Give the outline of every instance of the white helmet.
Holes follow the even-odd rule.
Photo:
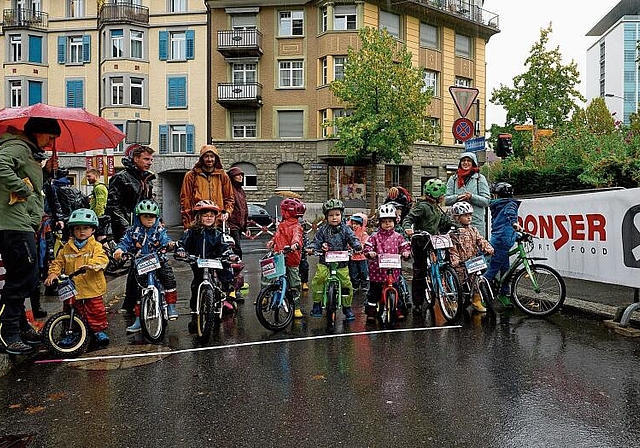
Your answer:
[[[474,210],[472,205],[469,202],[463,201],[459,202],[458,202],[453,205],[451,210],[453,215],[455,216],[467,214],[472,214]]]
[[[395,220],[396,218],[396,208],[391,204],[388,203],[381,205],[378,210],[378,219],[387,218],[391,218]]]

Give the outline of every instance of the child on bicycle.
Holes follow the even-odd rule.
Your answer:
[[[307,251],[310,255],[316,252],[321,252],[315,275],[312,280],[313,306],[310,316],[317,317],[322,317],[322,300],[324,292],[324,286],[329,276],[329,265],[325,259],[324,253],[328,251],[345,251],[350,247],[356,252],[360,252],[363,247],[353,231],[343,220],[344,206],[343,202],[337,199],[330,199],[323,204],[322,209],[326,223],[319,228]],[[348,290],[348,295],[343,301],[343,313],[347,321],[355,321],[355,315],[351,308],[353,297],[353,290],[348,270],[348,262],[339,262],[337,271],[337,275],[344,289]]]
[[[369,280],[368,263],[363,253],[353,253],[349,262],[349,271],[352,284],[354,290],[358,288],[365,292],[369,290]],[[366,233],[367,219],[366,213],[356,213],[349,218],[348,224],[352,229],[359,240],[362,246],[364,246],[370,236]]]
[[[383,287],[387,280],[387,269],[380,268],[378,259],[380,254],[401,254],[402,258],[407,259],[410,257],[410,243],[400,234],[394,230],[396,223],[396,208],[392,205],[387,203],[380,206],[377,213],[379,229],[370,236],[364,247],[364,253],[368,259],[369,267],[370,283],[365,310],[368,323],[374,323],[376,319],[376,314],[377,302],[381,299]],[[401,269],[393,269],[393,277],[394,287],[398,288],[397,283],[401,273]],[[405,317],[398,305],[396,313],[396,318],[400,320]]]
[[[494,249],[490,244],[471,223],[473,214],[473,207],[471,203],[465,201],[455,202],[451,208],[451,213],[455,220],[461,226],[456,233],[451,237],[454,245],[449,251],[451,264],[456,270],[459,279],[463,282],[466,277],[465,262],[481,253],[485,255],[493,255]],[[472,307],[477,311],[482,313],[487,312],[479,295],[473,295],[471,303]]]
[[[502,276],[508,271],[509,265],[509,251],[516,241],[517,233],[523,230],[518,223],[518,209],[521,202],[513,198],[514,191],[512,185],[506,182],[498,182],[491,186],[492,199],[489,206],[491,214],[491,237],[490,242],[494,249],[494,254],[490,261],[489,267],[484,276],[490,283],[500,271]],[[509,284],[503,284],[498,294],[498,300],[506,307],[511,307]]]
[[[403,227],[407,236],[411,237],[415,232],[424,231],[434,234],[447,231],[455,224],[440,207],[446,192],[446,185],[441,179],[430,179],[423,185],[423,194],[409,212],[403,221]],[[412,293],[414,303],[413,314],[419,316],[425,299],[426,277],[428,273],[426,259],[428,255],[423,249],[427,242],[419,238],[413,238],[411,242],[413,250],[413,270]]]
[[[306,207],[303,202],[298,199],[292,198],[286,198],[280,204],[280,208],[282,219],[272,239],[265,244],[267,248],[277,252],[283,251],[285,247],[289,246],[291,250],[285,256],[285,260],[287,283],[294,300],[295,305],[294,318],[302,318],[304,315],[300,307],[300,291],[301,283],[299,271],[299,267],[301,259],[301,251],[303,247],[303,229],[299,222],[298,218]]]
[[[134,210],[134,217],[133,224],[126,231],[113,254],[114,260],[119,260],[125,252],[137,252],[144,255],[164,249],[171,249],[174,245],[159,219],[160,211],[158,204],[151,200],[145,199],[137,204]],[[176,306],[177,300],[176,280],[172,269],[168,262],[164,253],[158,253],[161,266],[156,272],[157,277],[164,290],[169,320],[176,320],[179,316]],[[136,317],[133,324],[126,329],[127,334],[141,332],[139,303],[133,308]],[[146,282],[146,277],[142,278],[138,276],[138,283]]]
[[[184,233],[177,246],[174,257],[179,260],[187,260],[190,255],[208,259],[219,258],[233,254],[232,247],[224,240],[224,235],[216,226],[216,219],[222,211],[216,203],[210,200],[200,200],[193,208],[195,218],[190,227]],[[204,270],[195,264],[190,264],[193,272],[193,279],[191,283],[191,291],[190,306],[192,318],[188,325],[188,331],[192,334],[197,331],[197,294],[198,288],[203,279]],[[223,291],[232,292],[234,275],[231,269],[218,270],[218,277],[221,282]]]
[[[103,298],[107,288],[104,272],[109,260],[102,246],[93,236],[98,226],[98,218],[93,210],[81,208],[72,212],[67,223],[72,237],[64,245],[54,260],[50,263],[48,275],[44,282],[45,286],[51,286],[58,276],[64,273],[68,275],[82,268],[86,268],[86,272],[74,278],[77,293],[75,305],[80,313],[87,321],[97,343],[106,346],[109,342],[109,338],[105,331],[108,326],[107,316]]]

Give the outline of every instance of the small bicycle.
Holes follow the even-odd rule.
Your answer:
[[[77,292],[73,278],[86,272],[86,268],[81,268],[67,275],[61,274],[57,279],[58,296],[63,305],[63,311],[56,313],[47,320],[42,331],[43,342],[50,354],[65,358],[74,358],[86,352],[90,342],[90,328],[86,320],[79,312],[75,306]]]
[[[327,328],[334,329],[337,311],[342,307],[342,284],[337,274],[338,264],[341,262],[349,261],[350,257],[350,250],[338,251],[330,251],[324,252],[325,259],[329,266],[329,276],[325,283],[323,291],[323,300],[322,305],[325,310],[326,316]],[[315,252],[314,255],[322,255],[323,252]]]
[[[161,267],[160,254],[165,255],[167,248],[163,248],[156,252],[152,252],[148,254],[138,254],[133,256],[133,261],[137,274],[136,279],[146,276],[146,285],[138,283],[141,289],[140,296],[140,321],[142,333],[149,342],[154,343],[159,343],[163,338],[166,330],[168,319],[167,305],[164,298],[164,290],[157,278],[155,272]]]
[[[294,317],[295,307],[294,299],[291,293],[288,289],[288,284],[286,276],[285,254],[291,251],[290,247],[286,246],[282,252],[270,252],[260,260],[262,276],[274,282],[269,284],[261,289],[255,303],[256,314],[259,321],[264,327],[272,331],[280,331],[287,327],[292,321]]]
[[[478,294],[484,304],[492,304],[494,299],[492,289],[490,283],[482,274],[487,270],[488,266],[485,258],[482,254],[470,259],[465,262],[465,277],[462,283],[462,290],[464,297],[464,307],[469,306],[473,297]],[[493,311],[492,307],[489,311]]]
[[[537,260],[545,260],[545,257],[529,257],[528,253],[533,249],[533,235],[523,232],[518,232],[515,247],[509,251],[509,256],[515,256],[509,267],[508,271],[502,276],[495,278],[491,299],[486,302],[490,311],[495,314],[495,298],[504,285],[510,285],[510,297],[512,301],[523,313],[534,317],[546,317],[556,312],[564,303],[566,296],[566,287],[563,279],[557,271],[549,266],[537,263]]]
[[[387,276],[386,281],[382,289],[382,294],[378,306],[377,314],[380,321],[384,327],[391,328],[396,324],[397,314],[399,303],[399,293],[393,283],[393,269],[402,269],[401,254],[386,254],[382,253],[378,255],[378,261],[380,269],[387,269]]]

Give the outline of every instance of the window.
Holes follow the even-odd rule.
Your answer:
[[[16,35],[10,35],[10,62],[20,62],[22,59],[22,36],[18,34]]]
[[[438,41],[438,28],[434,26],[422,23],[420,25],[420,45],[424,47],[439,48]]]
[[[169,0],[169,12],[186,12],[187,10],[187,0]]]
[[[298,190],[304,190],[304,172],[301,164],[292,162],[287,162],[279,165],[277,169],[277,189]]]
[[[278,116],[278,138],[302,138],[304,129],[303,124],[304,113],[300,110],[282,110],[277,112]]]
[[[328,136],[328,129],[326,125],[326,123],[328,120],[328,111],[329,110],[325,109],[320,112],[321,134],[323,138],[329,137]]]
[[[423,117],[422,124],[427,140],[424,141],[433,143],[437,143],[441,138],[440,122],[438,118],[432,117]],[[431,138],[428,137],[431,136]]]
[[[350,109],[333,109],[333,119],[335,120],[339,118],[348,116],[352,115],[353,111]],[[333,126],[333,136],[337,136],[339,135],[339,131],[337,126]]]
[[[14,80],[9,82],[10,86],[10,107],[22,107],[22,82],[19,80]]]
[[[341,56],[337,56],[335,57],[334,58],[334,80],[340,80],[344,79],[344,66],[346,61],[346,57]]]
[[[459,34],[455,34],[455,54],[462,57],[471,58],[472,49],[471,48],[471,37]]]
[[[90,62],[91,54],[91,35],[83,35],[81,36],[58,36],[58,46],[57,48],[58,64],[77,64]]]
[[[357,16],[356,9],[356,5],[338,5],[334,7],[334,30],[356,30],[356,20]]]
[[[69,38],[69,50],[68,63],[82,63],[83,59],[82,58],[82,36],[74,36]]]
[[[124,153],[125,145],[125,139],[122,139],[120,143],[114,148],[114,153]],[[124,132],[124,125],[122,124],[113,124],[122,132]]]
[[[188,124],[163,124],[159,126],[159,152],[162,154],[174,153],[175,154],[194,154],[195,130],[195,126]]]
[[[424,85],[422,89],[423,92],[431,89],[432,96],[439,96],[438,83],[438,73],[434,71],[430,70],[424,70]]]
[[[231,113],[231,122],[233,138],[254,138],[257,136],[256,113],[255,111],[239,111]]]
[[[169,131],[171,143],[171,147],[170,148],[172,153],[186,153],[186,125],[169,125]]]
[[[75,18],[84,17],[85,11],[84,0],[67,0],[67,17],[71,18]]]
[[[257,63],[234,63],[232,67],[232,71],[233,81],[234,84],[244,84],[253,83],[257,82]]]
[[[168,78],[167,83],[167,108],[187,108],[187,94],[186,90],[187,84],[187,78],[184,76],[177,76]]]
[[[131,30],[130,33],[131,58],[139,59],[143,59],[143,36],[144,36],[142,31],[135,30]]]
[[[124,43],[124,35],[122,29],[110,30],[111,53],[111,57],[115,58],[119,58],[123,57]]]
[[[143,96],[144,92],[143,88],[144,80],[141,78],[133,78],[133,76],[130,80],[130,104],[134,106],[143,106]]]
[[[256,23],[256,17],[255,13],[244,13],[240,14],[231,14],[231,25],[233,30],[252,30],[257,28]]]
[[[379,22],[379,29],[381,30],[386,29],[391,35],[397,39],[401,38],[400,37],[400,16],[396,14],[391,13],[384,11],[380,11]]]
[[[43,63],[42,36],[29,35],[28,37],[29,53],[28,57],[30,62],[37,63]]]
[[[321,32],[326,32],[328,29],[328,13],[326,5],[322,10],[321,25]]]
[[[36,104],[42,102],[43,82],[39,81],[28,81],[28,104],[31,105]]]
[[[66,107],[84,107],[84,103],[83,99],[84,95],[83,86],[83,80],[66,80]]]
[[[279,36],[302,36],[304,29],[304,15],[303,11],[281,11],[279,14]]]
[[[254,164],[248,163],[239,163],[234,165],[241,169],[244,172],[243,187],[249,187],[245,189],[257,190],[257,170]]]
[[[468,87],[468,88],[472,87],[472,80],[467,78],[460,77],[456,77],[454,82],[455,86],[462,87]]]
[[[184,32],[171,32],[170,35],[170,60],[182,60],[186,59],[186,37]]]
[[[124,82],[123,77],[113,77],[108,81],[110,81],[111,103],[112,106],[123,105],[124,103]]]
[[[303,87],[304,73],[303,61],[297,60],[295,61],[280,61],[279,66],[279,87]]]
[[[328,64],[327,57],[323,57],[325,58],[321,58],[321,85],[327,85],[328,83]]]
[[[168,60],[179,61],[190,60],[194,58],[195,48],[195,30],[188,30],[184,31],[159,31],[159,60]]]

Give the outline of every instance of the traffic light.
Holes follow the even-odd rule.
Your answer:
[[[503,159],[513,154],[512,141],[512,134],[498,134],[497,144],[496,155]]]

